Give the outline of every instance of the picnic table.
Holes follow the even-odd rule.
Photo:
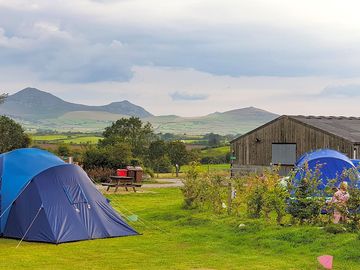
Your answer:
[[[136,192],[136,188],[138,188],[142,186],[142,184],[134,181],[134,177],[124,176],[110,176],[109,182],[105,183],[102,183],[103,186],[107,186],[107,191],[109,191],[110,187],[115,187],[115,191],[116,193],[119,187],[124,187],[126,191],[128,191],[128,187],[133,188],[133,191]]]

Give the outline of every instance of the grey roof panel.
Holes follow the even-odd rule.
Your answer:
[[[324,131],[345,139],[350,141],[354,143],[360,143],[360,117],[351,117],[337,116],[339,117],[332,116],[326,117],[328,116],[288,116],[288,117],[299,121],[305,124],[315,127]]]

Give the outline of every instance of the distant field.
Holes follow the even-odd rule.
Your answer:
[[[98,143],[99,140],[103,138],[101,137],[90,136],[86,137],[82,137],[74,138],[63,140],[63,143],[78,144],[87,143],[94,144]]]
[[[201,164],[198,168],[199,172],[209,172],[222,171],[226,171],[230,170],[230,164]],[[181,171],[183,172],[187,172],[189,170],[189,166],[187,165],[185,165],[181,167]]]
[[[55,134],[53,135],[32,135],[31,137],[33,141],[47,141],[62,140],[67,138],[68,137],[67,135]]]
[[[187,140],[182,140],[182,142],[184,142],[186,144],[206,144],[207,140],[203,140],[189,139],[185,139]]]
[[[69,144],[86,144],[84,143],[96,144],[102,137],[94,135],[93,136],[85,134],[73,134],[69,135],[63,134],[56,134],[52,135],[32,135],[31,137],[35,145],[37,143],[58,144],[62,144],[60,143]]]
[[[205,149],[201,151],[201,157],[207,156],[212,157],[223,156],[230,152],[230,146],[222,146],[224,147],[211,148]]]

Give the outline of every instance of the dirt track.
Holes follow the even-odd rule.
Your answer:
[[[143,184],[142,188],[167,188],[182,187],[183,185],[182,181],[180,179],[176,179],[177,178],[173,179],[156,179],[157,183],[158,181],[159,183],[149,184]],[[165,182],[163,183],[160,182]]]

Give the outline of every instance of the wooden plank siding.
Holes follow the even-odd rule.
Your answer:
[[[296,143],[296,157],[298,158],[305,153],[316,149],[325,148],[330,148],[342,152],[351,158],[353,155],[354,144],[351,142],[345,139],[305,124],[297,120],[287,116],[282,116],[257,129],[234,140],[231,144],[232,148],[235,152],[236,158],[235,165],[245,165],[268,166],[270,165],[272,158],[272,143]]]

